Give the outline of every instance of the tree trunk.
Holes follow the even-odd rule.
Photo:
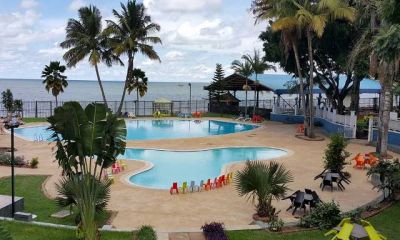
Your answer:
[[[258,79],[257,77],[258,77],[256,73],[256,78],[256,79],[254,83],[254,102],[253,113],[253,117],[256,113],[256,108],[257,100],[256,102],[257,87],[257,83]]]
[[[292,45],[295,57],[296,62],[296,66],[298,73],[299,78],[300,86],[301,108],[303,112],[304,120],[304,125],[305,129],[304,133],[305,135],[308,131],[308,120],[306,117],[306,100],[304,92],[304,84],[301,69],[300,60],[299,58],[297,45],[294,43],[292,43]]]
[[[380,106],[379,129],[379,141],[377,144],[377,152],[382,156],[387,156],[388,144],[388,136],[390,116],[390,108],[391,104],[390,102],[391,98],[392,78],[394,71],[394,67],[393,63],[381,62],[379,69],[379,76],[382,88],[380,104],[384,104]]]
[[[108,104],[106,98],[104,90],[101,79],[100,80],[100,76],[97,63],[93,66],[95,66],[96,75],[97,77],[98,83],[100,87],[101,92],[103,100],[104,103],[106,108],[108,108]]]
[[[126,92],[129,82],[132,78],[133,64],[133,54],[130,50],[128,53],[128,67],[125,82],[121,99],[117,112],[117,116],[118,116],[122,113],[121,112],[125,98]]]
[[[58,99],[56,95],[55,98],[56,107],[58,107]]]
[[[248,100],[248,81],[246,76],[246,82],[245,97],[245,113],[244,117],[246,118],[247,116]]]
[[[353,79],[353,85],[351,93],[351,99],[350,110],[355,112],[357,114],[359,110],[359,101],[360,87],[360,83],[362,79],[362,78],[355,76]]]
[[[315,137],[314,131],[314,127],[313,104],[313,57],[312,40],[312,36],[311,29],[307,28],[307,32],[308,52],[310,65],[310,69],[309,78],[310,76],[309,85],[309,116],[309,128],[308,137],[313,138]]]

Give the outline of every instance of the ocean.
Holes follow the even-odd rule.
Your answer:
[[[11,90],[14,96],[14,99],[20,99],[24,101],[47,101],[54,100],[53,96],[45,90],[44,85],[40,79],[31,80],[9,79],[0,79],[0,93],[7,89]],[[158,98],[166,98],[172,100],[180,101],[189,100],[189,87],[187,82],[183,83],[175,82],[149,82],[147,94],[139,100],[144,101],[152,101]],[[98,101],[102,99],[99,86],[97,81],[70,80],[67,88],[58,97],[59,101],[69,101],[73,100],[78,101]],[[103,81],[103,85],[105,90],[106,96],[108,101],[120,101],[124,83],[120,81]],[[199,100],[208,99],[208,92],[202,88],[209,83],[204,83],[192,82],[192,100]],[[132,100],[136,100],[136,91],[126,95],[126,101]],[[260,93],[260,99],[270,99],[273,95],[270,93]],[[238,92],[236,97],[242,100],[245,98],[243,92]],[[249,100],[253,99],[253,93],[249,91],[248,98]]]

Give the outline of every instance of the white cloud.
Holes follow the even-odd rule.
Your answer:
[[[36,7],[38,4],[39,3],[35,0],[22,0],[20,5],[22,8],[26,8],[27,9]]]
[[[69,6],[69,9],[75,11],[76,11],[80,8],[86,5],[86,2],[83,0],[72,0],[72,1]]]
[[[222,0],[167,0],[169,1],[163,0],[143,0],[144,5],[150,10],[148,11],[154,11],[154,9],[165,11],[196,11],[210,9],[214,8],[219,7],[222,5]]]
[[[171,61],[182,60],[185,54],[182,52],[174,50],[170,51],[165,54],[165,60]]]

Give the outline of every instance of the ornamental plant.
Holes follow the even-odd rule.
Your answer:
[[[224,227],[223,223],[213,222],[209,223],[207,223],[201,227],[202,230],[204,235],[207,240],[228,240],[228,237],[226,236]]]
[[[61,205],[74,205],[78,210],[79,218],[77,233],[79,237],[88,240],[96,240],[99,236],[98,228],[96,221],[107,205],[109,199],[110,181],[102,179],[103,171],[111,166],[116,160],[117,156],[125,152],[125,147],[126,129],[124,120],[119,119],[103,104],[91,103],[84,110],[78,102],[67,102],[61,107],[57,107],[53,116],[48,118],[48,122],[50,123],[49,130],[53,131],[51,138],[56,143],[55,152],[55,156],[57,161],[63,172],[64,177],[58,186],[58,191],[63,198],[58,200]]]
[[[325,149],[324,165],[325,169],[329,169],[333,172],[341,172],[346,164],[346,158],[350,156],[349,152],[346,151],[347,143],[346,139],[341,135],[339,134],[334,134],[330,136],[331,141],[328,145],[326,151]]]

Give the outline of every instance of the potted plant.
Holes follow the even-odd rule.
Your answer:
[[[326,151],[325,149],[324,165],[325,169],[329,169],[333,172],[341,173],[347,163],[346,164],[346,159],[350,156],[349,152],[346,151],[347,143],[346,139],[341,135],[339,134],[334,134],[330,136],[331,141],[328,145]]]
[[[253,216],[253,220],[268,222],[274,220],[278,213],[272,205],[272,199],[279,199],[283,197],[288,189],[287,184],[293,180],[292,174],[281,164],[274,162],[252,161],[247,161],[244,169],[236,174],[235,183],[236,181],[236,188],[240,196],[245,196],[255,204],[256,212]]]

